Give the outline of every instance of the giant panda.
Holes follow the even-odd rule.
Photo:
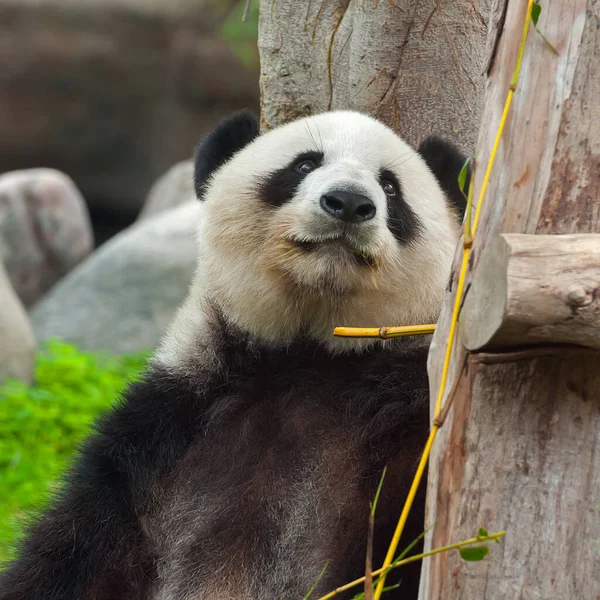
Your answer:
[[[245,111],[222,122],[200,145],[195,158],[195,187],[200,203],[198,268],[189,294],[140,382],[132,384],[116,407],[97,423],[50,509],[28,531],[17,557],[0,578],[0,600],[293,600],[303,598],[318,580],[313,599],[364,574],[369,510],[384,468],[386,473],[375,517],[373,567],[381,565],[428,433],[427,342],[420,338],[352,340],[332,336],[334,327],[416,324],[435,321],[448,280],[464,202],[456,180],[465,159],[449,142],[430,137],[415,151],[385,125],[364,114],[342,111],[308,116],[260,135],[255,118]],[[391,572],[387,581],[401,585],[387,597],[416,598],[420,566],[416,565]],[[421,489],[401,542],[401,550],[423,531],[424,496]]]

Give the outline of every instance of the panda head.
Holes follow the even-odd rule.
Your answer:
[[[334,326],[358,326],[373,327],[434,322],[448,281],[464,200],[456,181],[465,159],[452,146],[436,138],[428,138],[416,152],[387,126],[363,114],[341,110],[304,118],[259,135],[257,121],[244,111],[221,123],[199,146],[195,160],[195,190],[203,206],[199,234],[199,264],[197,278],[184,312],[188,320],[207,303],[217,308],[227,321],[265,342],[288,344],[301,334],[322,342],[334,350],[360,346],[356,341],[332,337]]]

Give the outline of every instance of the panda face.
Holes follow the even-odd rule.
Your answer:
[[[269,220],[273,228],[268,240],[275,240],[282,253],[269,252],[282,275],[299,286],[318,290],[321,294],[348,295],[359,289],[372,286],[377,273],[391,261],[401,258],[402,249],[415,242],[422,233],[421,221],[406,199],[400,177],[401,170],[394,165],[411,159],[416,153],[386,128],[368,132],[370,123],[353,123],[356,114],[337,114],[338,119],[317,117],[296,124],[298,150],[293,156],[282,139],[278,164],[288,159],[283,165],[257,177],[257,200],[263,203],[271,214]],[[285,129],[268,135],[274,137],[285,137]]]
[[[222,125],[201,144],[196,161],[196,188],[203,205],[199,236],[199,269],[193,293],[209,299],[229,321],[265,341],[288,344],[301,332],[337,350],[349,347],[348,341],[331,336],[334,326],[379,326],[432,322],[437,316],[449,274],[460,223],[455,210],[424,158],[383,124],[361,113],[341,111],[304,118],[259,136],[245,114],[229,127]],[[463,160],[458,154],[454,163],[457,178]],[[440,163],[439,147],[433,157]],[[361,346],[351,339],[351,347]]]
[[[400,243],[407,243],[419,233],[419,222],[411,208],[404,200],[400,183],[395,173],[372,152],[373,147],[353,148],[336,147],[336,139],[326,151],[324,141],[322,150],[302,152],[292,159],[288,165],[268,176],[261,188],[261,196],[268,205],[280,207],[288,203],[294,203],[299,214],[295,235],[299,241],[316,242],[330,239],[347,238],[350,247],[356,245],[359,250],[372,238],[380,227],[387,227]],[[415,152],[407,148],[397,148],[407,159]]]

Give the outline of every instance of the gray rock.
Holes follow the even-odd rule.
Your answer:
[[[70,178],[60,172],[49,169],[34,169],[7,173],[0,177],[0,261],[3,260],[14,289],[25,306],[29,307],[36,301],[60,279],[85,258],[93,250],[93,237],[88,212],[83,198]]]
[[[197,253],[194,235],[200,211],[200,203],[189,203],[180,207],[136,223],[110,240],[54,288],[33,310],[31,315],[34,331],[38,340],[57,337],[76,344],[85,349],[106,349],[116,353],[122,353],[155,348],[177,309],[186,297],[195,267]]]
[[[36,345],[34,335],[25,310],[13,289],[1,261],[0,262],[0,382],[9,377],[19,379],[28,383],[32,381],[33,376]]]
[[[173,166],[153,185],[143,206],[138,219],[144,219],[169,209],[177,207],[184,203],[196,200],[194,190],[193,180],[194,166],[193,161],[183,161]]]

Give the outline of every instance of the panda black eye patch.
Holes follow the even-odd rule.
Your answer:
[[[323,164],[324,156],[322,152],[314,151],[307,151],[298,155],[284,167],[267,175],[260,184],[259,193],[260,198],[267,204],[274,207],[278,207],[290,201],[297,191],[298,187],[304,178],[310,173]]]
[[[407,244],[419,236],[422,230],[422,225],[419,219],[408,204],[404,198],[401,185],[394,173],[388,170],[381,170],[379,176],[379,183],[386,194],[388,213],[388,228],[400,244]],[[394,192],[392,195],[386,192],[391,191],[390,184]]]

